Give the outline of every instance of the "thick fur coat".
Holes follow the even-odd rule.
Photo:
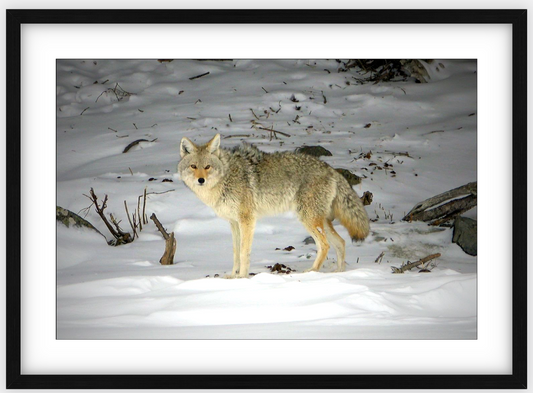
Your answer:
[[[218,134],[205,145],[198,146],[187,138],[183,138],[181,144],[181,160],[178,165],[178,170],[183,181],[204,203],[213,208],[217,215],[229,221],[232,229],[234,253],[234,264],[230,277],[248,277],[251,247],[256,220],[262,216],[273,215],[291,210],[295,212],[300,220],[315,240],[318,249],[316,258],[310,271],[318,271],[326,257],[331,243],[337,253],[337,271],[344,271],[345,243],[332,226],[332,220],[337,219],[347,228],[352,240],[362,240],[369,234],[369,220],[361,200],[342,175],[321,160],[305,154],[287,152],[265,153],[252,146],[237,147],[231,150],[220,148],[220,137]]]

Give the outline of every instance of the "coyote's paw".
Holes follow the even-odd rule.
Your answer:
[[[337,261],[337,268],[333,271],[336,273],[344,272],[346,267],[346,262],[338,263]]]
[[[224,276],[225,279],[232,279],[240,277],[237,275],[239,275],[239,271],[232,271],[232,273]]]
[[[306,270],[305,269],[304,273],[311,272],[318,272],[318,270],[314,268],[311,268]]]

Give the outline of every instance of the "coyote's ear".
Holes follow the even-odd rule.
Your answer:
[[[209,153],[216,154],[220,146],[220,136],[221,135],[217,134],[207,143],[207,148],[209,152]]]
[[[197,149],[196,145],[186,137],[183,137],[181,141],[180,149],[180,153],[182,158],[188,154],[195,152]]]

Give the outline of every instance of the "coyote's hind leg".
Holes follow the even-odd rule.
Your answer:
[[[325,219],[326,223],[325,228],[326,236],[328,240],[333,246],[336,252],[337,258],[337,267],[336,271],[341,272],[345,270],[345,242],[343,238],[337,233],[333,226],[332,221]]]
[[[311,268],[306,271],[319,271],[319,270],[327,256],[330,247],[328,243],[324,226],[325,220],[324,218],[320,218],[308,219],[301,218],[303,224],[315,241],[317,248],[317,255],[315,260]]]

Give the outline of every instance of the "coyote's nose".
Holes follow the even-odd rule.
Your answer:
[[[198,182],[201,184],[203,184],[205,181],[205,179],[203,178],[198,178]]]

